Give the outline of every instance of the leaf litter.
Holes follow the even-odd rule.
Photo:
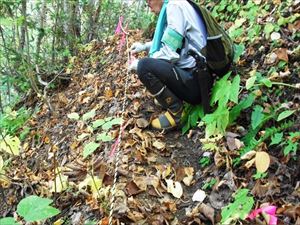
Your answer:
[[[207,144],[212,150],[211,154],[205,154],[215,162],[203,169],[198,161],[208,150],[202,148],[199,138],[204,138],[203,130],[199,129],[192,130],[189,135],[183,135],[178,131],[162,134],[148,128],[151,113],[162,110],[154,105],[152,98],[134,74],[130,74],[130,84],[128,89],[124,116],[126,123],[120,144],[120,150],[122,155],[118,175],[117,188],[114,215],[114,224],[218,224],[221,220],[221,209],[227,206],[234,199],[233,194],[240,188],[248,188],[257,202],[258,209],[262,202],[277,206],[277,214],[280,224],[292,224],[300,221],[299,200],[300,196],[299,167],[299,155],[297,163],[291,164],[289,158],[271,149],[267,151],[262,145],[258,152],[249,152],[241,159],[247,162],[245,166],[234,167],[232,160],[243,144],[239,137],[243,122],[239,121],[236,129],[229,132],[224,140],[220,140],[218,147]],[[10,170],[5,173],[7,177],[0,177],[2,198],[4,203],[0,208],[1,216],[12,215],[19,201],[29,195],[36,195],[50,198],[54,201],[53,205],[60,209],[61,213],[49,221],[69,221],[73,224],[82,224],[91,219],[103,224],[108,224],[109,211],[114,172],[114,157],[109,156],[115,146],[120,124],[114,124],[109,131],[114,140],[99,141],[83,155],[84,148],[90,143],[95,143],[97,135],[102,135],[100,127],[107,117],[119,118],[123,115],[120,111],[124,95],[124,87],[127,71],[126,53],[118,50],[118,36],[99,42],[93,41],[84,47],[78,56],[72,58],[72,68],[65,72],[70,78],[70,82],[61,92],[53,93],[51,100],[56,113],[51,114],[46,105],[42,105],[40,111],[29,122],[32,126],[29,137],[21,145],[21,151],[11,162]],[[267,52],[264,48],[260,60],[265,62],[261,69],[280,60],[288,63],[295,60],[297,53],[290,52],[288,43],[285,48],[277,48]],[[256,46],[249,46],[247,55],[239,60],[240,69],[246,73],[250,62],[262,52],[249,51]],[[251,178],[256,170],[261,173],[268,172],[268,178],[255,180]],[[130,43],[141,38],[141,32],[131,32]],[[210,189],[204,191],[201,187],[214,178],[216,182]],[[272,41],[285,38],[273,32],[271,36]],[[280,75],[275,79],[284,79],[291,74],[286,71],[286,76]],[[287,91],[285,95],[289,100],[293,94]],[[252,224],[245,219],[241,224]],[[299,83],[299,74],[295,81]],[[260,216],[260,223],[265,224]],[[290,26],[300,26],[296,23]],[[3,164],[1,159],[1,166],[3,171]],[[276,96],[271,96],[277,101]],[[90,125],[91,120],[94,124]]]

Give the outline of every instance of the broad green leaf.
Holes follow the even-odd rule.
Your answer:
[[[98,135],[97,134],[96,140],[98,141],[107,142],[113,140],[113,137],[112,139],[111,135],[108,134],[104,132],[102,133]]]
[[[70,119],[76,120],[79,120],[80,117],[78,113],[71,113],[66,116]]]
[[[234,61],[234,62],[238,62],[241,56],[241,54],[242,56],[245,50],[245,46],[242,44],[238,44],[240,45],[235,45]]]
[[[263,109],[260,105],[256,105],[254,108],[254,111],[252,112],[251,119],[251,125],[253,129],[254,129],[259,126],[261,122],[262,122],[264,118]]]
[[[277,120],[278,121],[280,121],[292,115],[295,111],[296,110],[286,110],[288,111],[281,112],[278,117]]]
[[[113,119],[113,117],[108,117],[104,119],[106,123],[108,121],[109,121]]]
[[[247,78],[246,85],[246,89],[248,90],[253,87],[256,80],[256,76],[254,76],[250,77],[248,80]]]
[[[40,221],[51,217],[56,215],[60,213],[61,212],[57,209],[51,206],[48,206],[53,202],[51,199],[43,198],[36,196],[30,196],[23,199],[19,202],[19,203],[17,207],[17,213],[24,218],[25,221],[28,222]]]
[[[298,145],[300,143],[295,142],[295,143],[291,141],[288,141],[288,145],[285,147],[283,151],[285,156],[286,156],[292,152],[296,153],[295,152],[297,151]]]
[[[254,200],[252,196],[247,196],[249,191],[248,189],[242,189],[238,190],[234,198],[234,202],[229,204],[229,205],[222,209],[221,215],[222,217],[221,224],[227,225],[231,224],[235,224],[235,221],[239,219],[244,220],[247,216],[251,210],[254,204]]]
[[[97,225],[98,222],[93,220],[88,220],[84,222],[84,225]]]
[[[8,217],[0,219],[0,225],[19,225],[21,224],[17,223],[13,217]]]
[[[269,88],[272,87],[272,83],[269,79],[265,78],[264,78],[260,80],[260,83],[264,84],[265,86]]]
[[[198,116],[198,112],[196,108],[194,108],[194,109],[190,115],[191,119],[191,126],[194,127],[196,126],[199,118]]]
[[[21,154],[20,153],[20,142],[19,138],[15,136],[16,137],[12,137],[8,135],[7,135],[4,140],[3,139],[0,143],[0,150],[5,151],[10,154],[17,155]]]
[[[229,77],[231,73],[227,73],[226,75],[216,82],[216,84],[214,85],[212,90],[211,105],[219,101],[219,105],[224,106],[228,103],[228,101],[230,93],[230,82],[228,81],[228,77]]]
[[[120,125],[122,122],[122,118],[115,118],[111,120],[102,125],[102,129],[105,130],[110,130],[108,129],[112,128],[112,126],[116,125]]]
[[[254,94],[250,94],[237,105],[232,108],[230,112],[229,119],[229,124],[233,123],[240,114],[242,110],[243,110],[250,107],[253,103],[255,99],[255,95]]]
[[[91,135],[87,133],[82,133],[84,134],[79,135],[77,139],[79,141],[81,141],[87,137]]]
[[[82,116],[82,120],[85,121],[86,121],[95,117],[96,113],[96,110],[94,109],[90,111],[91,112],[86,113]]]
[[[188,119],[186,123],[185,124],[182,129],[182,133],[184,134],[191,128],[190,121],[190,117],[188,117]]]
[[[231,85],[231,89],[229,97],[229,99],[233,102],[237,104],[238,102],[238,98],[240,86],[240,76],[238,75],[236,75],[233,80]]]
[[[219,106],[216,111],[211,114],[207,114],[203,119],[206,125],[206,131],[205,129],[206,137],[207,138],[208,138],[214,135],[222,134],[223,135],[228,124],[229,120],[229,112],[227,108]]]
[[[104,119],[101,119],[94,121],[92,124],[93,129],[95,129],[103,125],[106,121]]]
[[[271,142],[269,146],[274,145],[281,143],[282,138],[283,136],[283,132],[279,133],[277,133],[272,136],[271,138]]]
[[[83,157],[85,158],[94,152],[100,145],[99,143],[91,142],[89,143],[86,145],[85,145],[83,153]]]
[[[264,28],[264,32],[267,36],[272,32],[273,32],[275,27],[274,26],[272,23],[267,23]]]

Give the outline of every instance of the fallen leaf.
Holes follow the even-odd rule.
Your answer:
[[[296,221],[297,220],[295,219],[300,217],[300,205],[298,204],[299,205],[295,205],[289,204],[291,205],[284,205],[280,208],[279,208],[277,212],[278,214],[282,214],[286,215]],[[296,222],[295,224],[297,224]]]
[[[18,137],[17,136],[13,137],[9,135],[7,135],[0,143],[0,151],[2,150],[10,154],[15,155],[19,155],[20,153],[20,143],[21,143]]]
[[[226,161],[225,160],[223,156],[218,152],[216,152],[214,156],[214,161],[216,166],[219,168],[224,165]]]
[[[199,210],[200,214],[201,213],[212,222],[213,225],[215,224],[214,221],[214,217],[215,211],[212,207],[207,205],[203,203],[201,203]]]
[[[255,158],[252,159],[246,162],[245,166],[248,170],[251,166],[252,167],[256,160],[255,159]]]
[[[256,168],[258,172],[263,173],[267,171],[270,165],[270,157],[268,153],[264,152],[257,152],[255,158],[255,162]]]
[[[154,147],[159,150],[165,149],[165,143],[158,141],[157,139],[153,144]]]
[[[142,118],[138,118],[140,119],[137,119],[136,123],[139,128],[146,128],[149,124],[149,123],[146,119]]]
[[[288,58],[287,49],[285,48],[280,48],[275,51],[275,52],[277,56],[277,58],[280,60],[284,60],[282,61],[288,62]]]
[[[203,202],[206,197],[206,193],[202,190],[200,189],[198,189],[194,194],[192,198],[192,201]]]
[[[167,179],[165,180],[167,184],[167,192],[172,194],[173,196],[177,198],[181,198],[181,197],[183,194],[183,190],[181,184],[178,182],[176,181],[175,183],[174,181],[170,179]]]
[[[242,156],[241,157],[242,160],[247,160],[245,159],[249,160],[253,158],[256,154],[256,151],[252,150],[248,152]]]
[[[186,186],[190,186],[193,180],[194,170],[194,168],[192,167],[186,167],[185,170],[186,177],[183,178],[183,182]]]
[[[126,184],[126,189],[125,187],[127,195],[130,196],[136,195],[144,191],[142,190],[138,187],[134,181],[130,181],[130,182]]]
[[[266,183],[262,183],[262,181],[258,180],[256,182],[251,192],[254,196],[261,198],[267,196],[273,196],[276,194],[280,193],[280,185],[277,180],[273,179],[268,179]]]
[[[145,191],[147,188],[147,182],[146,177],[134,177],[133,180],[134,182],[140,190]]]
[[[130,211],[127,213],[127,217],[133,221],[135,222],[139,222],[140,220],[144,219],[144,215],[142,213],[135,211]]]

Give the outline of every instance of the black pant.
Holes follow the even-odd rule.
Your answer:
[[[192,70],[187,70],[181,69],[171,63],[164,60],[158,59],[148,58],[144,58],[139,61],[137,71],[138,76],[141,81],[146,87],[151,94],[156,94],[165,86],[171,90],[178,98],[188,103],[193,104],[197,104],[201,103],[201,99],[200,90],[197,79],[192,74]]]

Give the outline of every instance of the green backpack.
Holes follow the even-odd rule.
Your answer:
[[[190,0],[187,0],[192,6],[196,11],[203,21],[206,28],[207,34],[207,45],[200,51],[202,55],[206,57],[207,66],[214,72],[219,76],[224,75],[224,70],[225,68],[229,69],[229,67],[233,60],[234,54],[233,42],[229,36],[205,7],[199,6],[195,3]]]

